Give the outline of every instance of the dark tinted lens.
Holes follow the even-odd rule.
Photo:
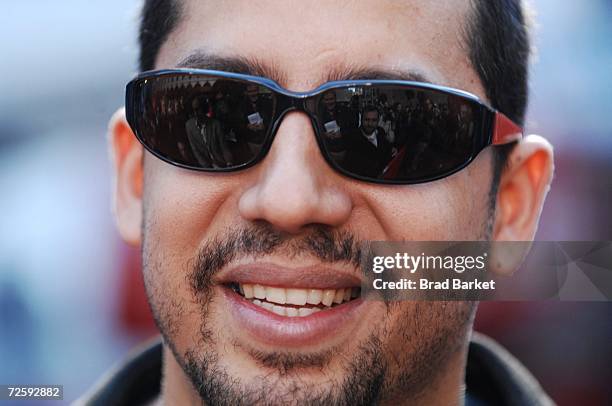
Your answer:
[[[317,114],[324,145],[336,166],[351,174],[366,178],[400,182],[419,182],[442,176],[459,168],[468,162],[473,154],[476,136],[482,113],[478,104],[459,96],[440,91],[414,88],[387,86],[364,86],[331,90],[322,95],[318,102]]]
[[[132,115],[138,135],[146,146],[160,156],[174,163],[186,166],[203,169],[227,169],[247,164],[255,159],[261,151],[273,116],[274,98],[271,92],[264,87],[235,80],[191,75],[166,75],[139,81],[134,89]]]

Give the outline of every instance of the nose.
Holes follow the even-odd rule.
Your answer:
[[[337,227],[346,222],[352,210],[352,202],[347,191],[342,186],[343,178],[334,172],[324,160],[316,142],[311,122],[307,115],[301,112],[290,112],[283,119],[270,150],[258,169],[254,182],[248,186],[239,198],[239,212],[244,219],[250,221],[265,221],[281,231],[297,234],[305,227],[313,224]]]

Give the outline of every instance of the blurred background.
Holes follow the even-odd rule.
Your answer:
[[[73,401],[134,345],[155,333],[147,310],[139,272],[138,252],[122,244],[114,228],[110,207],[110,177],[105,138],[107,120],[123,102],[124,86],[136,71],[138,1],[108,0],[103,2],[22,0],[3,4],[0,24],[0,178],[0,383],[64,384],[65,401]],[[612,24],[612,3],[606,0],[565,1],[539,0],[532,2],[537,12],[536,44],[539,49],[532,69],[530,106],[527,132],[544,134],[555,146],[556,176],[546,204],[537,238],[541,240],[612,240]],[[518,302],[481,304],[476,327],[500,341],[529,368],[559,405],[612,405],[612,303]]]

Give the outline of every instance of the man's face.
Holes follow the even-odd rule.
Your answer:
[[[376,129],[378,125],[379,115],[377,111],[368,111],[363,114],[362,121],[362,126],[365,133],[369,135]]]
[[[470,109],[464,106],[462,106],[460,111],[460,115],[462,120],[467,121],[470,117],[472,113]]]
[[[199,99],[195,98],[194,98],[191,104],[194,117],[203,118],[204,114],[201,101]]]
[[[335,92],[329,92],[324,94],[323,98],[323,102],[326,108],[326,110],[331,111],[335,108],[336,102],[336,97]]]
[[[433,104],[431,100],[427,98],[424,101],[424,109],[426,113],[431,113],[433,110]]]
[[[173,355],[168,368],[179,371],[179,378],[192,383],[207,401],[231,404],[310,402],[357,404],[375,399],[416,398],[425,389],[450,379],[460,381],[450,366],[462,363],[461,353],[474,312],[473,304],[453,302],[401,302],[390,304],[358,298],[336,307],[317,305],[319,311],[307,317],[279,316],[246,299],[233,288],[259,283],[271,303],[289,300],[286,292],[298,298],[360,285],[360,273],[354,260],[360,240],[470,240],[486,238],[490,213],[488,195],[491,184],[492,154],[486,149],[465,169],[440,181],[410,186],[374,185],[346,178],[328,166],[321,155],[308,116],[293,111],[285,116],[266,159],[252,168],[235,173],[205,174],[173,167],[146,153],[144,161],[143,263],[147,293],[157,322]],[[485,98],[480,82],[460,41],[468,11],[468,1],[431,2],[426,0],[399,2],[374,0],[349,3],[325,1],[318,5],[299,1],[269,2],[236,1],[218,2],[185,1],[183,16],[160,50],[155,68],[173,68],[196,50],[225,57],[240,57],[276,69],[282,86],[294,91],[309,91],[327,80],[331,73],[343,72],[359,66],[392,73],[417,71],[434,83],[463,89]],[[309,305],[284,306],[307,309]]]

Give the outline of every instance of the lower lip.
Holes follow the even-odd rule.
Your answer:
[[[229,304],[230,310],[240,328],[245,330],[254,338],[262,343],[286,347],[296,347],[317,344],[339,338],[350,329],[351,324],[355,325],[358,318],[358,313],[364,301],[360,298],[354,299],[348,302],[329,309],[320,311],[304,317],[287,317],[278,315],[254,304],[229,288],[223,288],[224,295]]]

